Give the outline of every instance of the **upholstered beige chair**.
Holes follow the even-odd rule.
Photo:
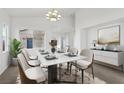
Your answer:
[[[22,54],[23,54],[25,58],[27,63],[29,64],[27,65],[34,66],[40,66],[40,61],[38,60],[38,56],[37,56],[35,51],[32,49],[22,49]]]
[[[87,57],[85,60],[80,60],[76,62],[72,62],[70,66],[70,72],[71,70],[72,65],[76,66],[78,68],[82,71],[82,82],[83,84],[84,70],[85,70],[89,68],[91,68],[92,72],[93,80],[94,78],[93,65],[94,54],[93,53],[91,50],[85,50],[87,49],[83,50],[82,50],[80,54],[81,55]]]
[[[70,48],[68,52],[76,55],[78,54],[78,49],[74,48]],[[70,62],[67,62],[67,70],[69,70],[70,64]]]
[[[25,57],[27,61],[32,60],[37,60],[38,58],[37,54],[36,53],[35,49],[22,49],[22,52]]]
[[[29,65],[28,64],[26,61],[26,60],[23,54],[21,53],[19,54],[18,55],[18,65],[20,74],[21,82],[21,83],[28,84],[37,83],[41,83],[45,81],[46,79],[45,73],[40,66],[32,67]]]

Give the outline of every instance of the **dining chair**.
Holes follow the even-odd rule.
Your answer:
[[[78,55],[78,49],[74,48],[70,48],[68,51],[68,52],[73,54]],[[72,62],[67,62],[67,69],[69,72],[70,63]]]
[[[90,50],[85,49],[81,51],[80,55],[84,56],[87,58],[83,60],[79,60],[76,62],[72,62],[70,65],[70,74],[71,72],[72,65],[80,69],[78,70],[81,70],[82,74],[82,84],[84,81],[84,70],[91,68],[92,72],[92,76],[94,80],[93,64],[94,55],[93,52]]]
[[[18,57],[18,66],[20,75],[21,83],[24,84],[29,84],[40,83],[44,83],[46,80],[45,72],[43,70],[40,66],[32,67],[29,65],[28,65],[24,56],[21,52],[20,55],[19,53],[17,59]]]
[[[30,51],[28,54],[29,49],[22,49],[22,54],[23,54],[25,58],[27,63],[29,64],[27,65],[34,66],[40,66],[40,61],[39,63],[38,57],[34,51],[33,53],[33,50],[29,50],[32,51],[32,54],[31,53],[29,57],[29,55]]]
[[[37,53],[36,55],[36,50],[34,49],[22,49],[22,52],[26,58],[27,61],[32,60],[37,60],[38,58]]]

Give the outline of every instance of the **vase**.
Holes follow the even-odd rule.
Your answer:
[[[54,47],[52,49],[51,47],[51,52],[54,54],[56,50]]]

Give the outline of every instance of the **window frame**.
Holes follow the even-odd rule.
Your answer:
[[[2,51],[3,53],[9,51],[9,45],[8,47],[9,42],[8,44],[9,40],[9,37],[8,32],[9,34],[9,29],[7,24],[3,24],[2,29]]]

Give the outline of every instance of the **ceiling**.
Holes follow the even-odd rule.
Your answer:
[[[10,15],[8,16],[15,17],[38,17],[45,16],[45,15],[47,12],[52,10],[52,8],[4,8],[4,10]],[[58,10],[61,15],[64,16],[73,16],[75,12],[77,9],[73,8],[56,8],[56,10]]]

